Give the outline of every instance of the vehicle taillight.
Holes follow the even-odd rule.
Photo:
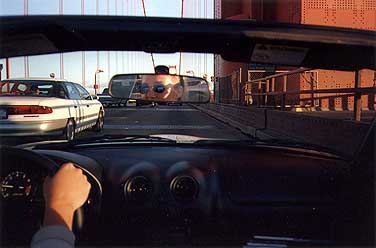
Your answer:
[[[15,105],[13,106],[9,106],[7,107],[8,113],[8,115],[18,115],[37,114],[49,114],[53,112],[53,111],[51,107],[42,106],[30,105]]]

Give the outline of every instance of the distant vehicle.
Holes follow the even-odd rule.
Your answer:
[[[65,139],[72,141],[77,133],[90,128],[98,132],[103,129],[104,119],[104,112],[102,104],[97,100],[93,98],[85,88],[78,84],[62,80],[47,78],[49,79],[37,79],[30,78],[26,79],[12,79],[0,81],[0,136],[61,136]]]
[[[171,102],[167,103],[168,106],[172,106],[176,105],[180,106],[184,105],[180,102]]]
[[[138,102],[134,99],[129,99],[127,102],[127,106],[138,106],[137,103]]]
[[[122,102],[122,99],[114,98],[109,94],[109,92],[108,88],[105,88],[102,92],[101,94],[97,94],[98,97],[100,102],[101,102],[104,107],[119,106],[121,106]]]

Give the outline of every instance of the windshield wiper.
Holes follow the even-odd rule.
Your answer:
[[[193,142],[193,144],[198,145],[248,145],[253,143],[249,141],[251,140],[244,140],[220,139],[204,139]]]
[[[272,138],[264,139],[258,138],[254,138],[253,144],[262,144],[280,146],[285,146],[295,148],[311,149],[320,152],[328,153],[344,158],[349,159],[351,158],[347,155],[341,153],[332,149],[322,146],[314,144],[304,142],[291,139]]]
[[[249,140],[201,140],[194,142],[194,144],[201,145],[242,145],[240,146],[249,145],[257,145],[278,146],[292,148],[297,148],[313,150],[319,152],[331,154],[338,157],[341,157],[347,159],[351,158],[347,156],[338,152],[325,147],[313,144],[298,141],[290,139],[279,139],[277,138],[263,139],[256,137],[254,137]]]
[[[77,139],[68,142],[72,145],[76,145],[92,143],[113,142],[123,142],[136,143],[141,142],[139,143],[146,142],[167,143],[177,143],[176,140],[171,139],[163,137],[154,136],[146,135],[104,135],[102,136],[92,137]]]

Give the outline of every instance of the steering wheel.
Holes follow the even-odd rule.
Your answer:
[[[31,166],[35,166],[36,169],[41,168],[44,176],[52,176],[56,173],[60,166],[56,162],[45,156],[39,154],[32,151],[13,147],[0,146],[0,172],[3,172],[4,170],[13,169],[13,165],[17,170],[17,161],[23,161],[19,163],[26,163]],[[76,210],[74,218],[73,228],[75,231],[79,231],[82,229],[84,220],[84,211],[82,206],[80,209]],[[7,216],[7,213],[4,213],[4,204],[1,203],[3,196],[0,196],[1,199],[0,204],[1,217]],[[18,246],[20,241],[14,240],[5,240],[1,239],[0,245],[2,246],[4,241],[12,243],[16,242]],[[5,231],[6,227],[2,221],[1,226],[1,235]],[[23,234],[19,232],[19,237],[23,237]],[[31,167],[26,169],[30,170],[35,168]],[[2,181],[4,175],[0,175]],[[32,230],[34,233],[38,230]],[[3,168],[7,166],[11,168]],[[3,192],[3,184],[1,187]],[[27,241],[30,242],[30,240]]]

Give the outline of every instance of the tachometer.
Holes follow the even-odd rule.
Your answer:
[[[18,171],[14,171],[7,175],[4,179],[1,184],[1,193],[3,198],[14,198],[18,199],[21,198],[25,198],[29,196],[31,191],[31,178],[27,176],[24,172]]]

